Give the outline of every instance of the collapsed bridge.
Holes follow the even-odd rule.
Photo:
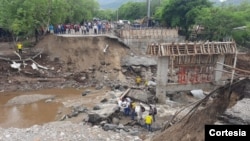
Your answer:
[[[200,88],[208,88],[210,83],[211,82],[220,83],[222,77],[223,71],[223,66],[227,65],[231,66],[236,64],[237,50],[236,43],[232,41],[228,42],[197,42],[175,43],[164,43],[158,44],[154,43],[149,45],[146,52],[149,55],[156,56],[158,57],[157,68],[157,83],[156,94],[161,103],[166,100],[166,96],[167,92],[172,91],[179,91],[190,90]]]

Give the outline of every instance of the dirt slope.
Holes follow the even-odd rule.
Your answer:
[[[22,59],[24,59],[33,56],[39,51],[43,50],[41,56],[34,59],[37,63],[43,66],[54,69],[37,71],[31,68],[32,61],[26,61],[27,66],[20,71],[15,70],[10,67],[10,61],[0,60],[0,77],[2,81],[0,83],[1,84],[0,89],[5,91],[10,90],[23,89],[36,89],[36,87],[42,88],[51,87],[55,85],[65,85],[61,83],[69,83],[69,80],[75,80],[84,79],[84,82],[94,83],[94,81],[98,83],[99,82],[109,80],[113,81],[118,80],[126,83],[126,77],[122,74],[120,62],[121,58],[129,53],[130,49],[122,43],[118,41],[118,39],[109,37],[101,36],[70,37],[65,37],[53,35],[46,35],[31,49],[25,47],[22,55]],[[11,48],[8,44],[0,44],[1,51],[0,56],[5,58],[9,58],[12,60],[20,60],[13,52],[15,49],[13,44]],[[103,51],[107,44],[109,46],[105,54]],[[47,80],[40,83],[37,82],[41,78]],[[73,81],[73,83],[68,85],[75,85]],[[80,86],[79,83],[75,83],[78,85]],[[50,79],[54,79],[51,82]],[[57,81],[58,77],[60,80]]]
[[[51,60],[59,59],[60,62],[65,63],[64,69],[72,69],[68,66],[69,64],[73,66],[74,71],[81,71],[91,68],[89,67],[97,66],[95,67],[101,66],[101,62],[104,61],[109,64],[111,64],[106,67],[109,69],[116,68],[120,68],[120,58],[124,56],[126,54],[129,49],[129,48],[124,45],[120,43],[115,39],[103,36],[99,36],[93,37],[95,36],[75,37],[69,37],[55,36],[51,35],[46,37],[41,41],[39,43],[36,47],[40,48],[45,47],[48,54]],[[102,51],[105,49],[106,45],[109,45],[108,51],[106,54]]]
[[[245,88],[249,86],[250,82],[249,78],[236,83],[231,87],[232,93],[228,93],[229,87],[229,85],[226,85],[218,89],[218,90],[213,97],[215,99],[211,102],[207,102],[206,105],[202,106],[199,107],[199,110],[196,110],[190,117],[190,115],[185,117],[179,122],[168,128],[164,131],[156,135],[152,140],[155,141],[165,141],[163,140],[172,141],[202,141],[206,138],[204,137],[205,133],[205,125],[214,124],[218,117],[220,115],[228,108],[235,104],[237,101],[245,97],[248,98],[250,94],[248,91],[247,93]]]
[[[121,67],[120,62],[121,58],[129,52],[129,48],[120,42],[116,38],[112,38],[104,36],[96,36],[74,37],[69,37],[55,36],[51,35],[46,37],[41,41],[37,44],[36,48],[45,48],[47,54],[48,54],[50,61],[57,61],[62,64],[62,71],[79,72],[89,72],[89,70],[95,70],[95,76],[98,80],[103,78],[105,73],[108,77],[110,79],[125,81],[125,78],[121,72]],[[108,44],[108,47],[105,54],[104,51],[104,50]]]

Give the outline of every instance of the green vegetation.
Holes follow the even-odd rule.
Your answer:
[[[248,14],[250,11],[250,4],[248,3],[243,3],[243,4],[235,6],[215,7],[209,8],[205,8],[200,11],[199,10],[199,15],[196,19],[196,24],[202,25],[204,28],[202,39],[222,41],[225,38],[231,38],[231,37],[239,44],[244,46],[249,45],[250,37],[250,15]]]
[[[29,36],[35,34],[35,30],[43,28],[45,30],[49,24],[59,24],[69,22],[75,23],[80,22],[85,19],[91,19],[99,9],[99,6],[96,0],[0,0],[1,5],[0,6],[0,27],[8,30],[15,36]]]
[[[90,20],[95,17],[104,20],[116,21],[117,18],[130,21],[138,19],[142,19],[147,16],[147,5],[146,1],[142,2],[128,2],[120,6],[119,9],[113,10],[100,10],[97,0],[0,0],[0,27],[11,32],[14,37],[23,37],[34,36],[36,30],[42,29],[46,30],[49,24],[74,23],[80,23],[86,20]],[[180,35],[184,35],[188,39],[191,32],[192,32],[195,25],[200,25],[203,29],[198,35],[197,40],[214,40],[221,41],[227,38],[233,38],[239,44],[245,46],[249,46],[250,42],[250,14],[250,3],[245,1],[241,4],[229,4],[212,5],[211,0],[151,0],[151,12],[152,18],[161,21],[160,25],[180,29]],[[212,1],[217,3],[217,0]]]
[[[165,1],[163,8],[159,9],[162,11],[158,11],[158,15],[162,16],[161,17],[161,19],[166,26],[171,27],[179,27],[183,34],[184,35],[188,38],[189,32],[189,28],[193,25],[195,24],[195,20],[198,15],[200,10],[205,7],[210,7],[213,5],[207,0],[190,0],[186,1],[180,0],[167,0],[169,1]]]
[[[155,13],[155,18],[161,19],[163,25],[170,27],[176,27],[180,28],[181,33],[188,39],[190,34],[193,30],[194,25],[199,25],[204,28],[198,35],[197,40],[208,40],[223,41],[224,39],[233,38],[239,45],[248,46],[250,45],[250,14],[249,16],[250,8],[250,2],[237,3],[237,5],[232,5],[212,6],[208,0],[191,0],[187,1],[179,0],[164,0],[162,6],[157,9]]]
[[[120,19],[132,20],[139,19],[143,17],[143,15],[146,16],[146,3],[138,2],[129,2],[121,6],[118,10]]]

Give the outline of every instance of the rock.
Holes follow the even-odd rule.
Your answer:
[[[122,68],[121,72],[124,73],[126,73],[127,72],[127,68]]]
[[[62,121],[66,119],[67,117],[67,115],[63,115],[60,119],[60,121]]]
[[[60,136],[64,136],[65,134],[66,133],[62,132],[61,131]]]
[[[12,135],[8,134],[4,136],[7,138],[12,137],[10,136]]]
[[[115,89],[119,89],[121,85],[120,84],[116,84],[114,87]]]
[[[100,61],[101,66],[102,65],[105,65],[106,64],[105,61]]]
[[[133,89],[131,89],[129,93],[128,92],[127,96],[132,98],[133,99],[138,99],[145,103],[146,103],[148,99],[146,98],[148,97],[147,93],[144,92],[144,91]]]
[[[100,106],[97,105],[93,107],[93,110],[100,110],[101,109]]]
[[[123,131],[127,132],[131,131],[127,128],[123,128]]]
[[[132,136],[128,133],[120,131],[121,132],[111,132],[117,130],[117,128],[114,128],[114,130],[107,132],[102,129],[102,127],[93,125],[85,124],[80,123],[76,124],[69,121],[57,121],[55,122],[48,123],[41,125],[33,126],[27,129],[25,128],[12,128],[4,129],[0,128],[0,140],[3,141],[56,141],[60,140],[67,141],[78,141],[82,140],[99,141],[107,140],[108,141],[143,141],[141,140],[136,140],[139,139],[137,136]],[[111,125],[106,128],[108,129],[113,129],[112,125]]]
[[[91,92],[90,90],[87,90],[83,92],[82,95],[83,96],[85,96]]]
[[[113,108],[113,111],[118,112],[120,112],[120,108],[117,104],[117,106]]]
[[[94,71],[96,69],[93,67],[89,67],[89,69],[88,67],[89,71]]]
[[[74,117],[78,116],[79,112],[78,114],[78,111],[73,111],[70,115],[70,117]]]
[[[131,130],[129,132],[130,135],[135,136],[139,135],[139,131]]]
[[[118,67],[114,67],[116,68],[112,68],[116,71],[120,71],[122,69]]]
[[[104,103],[108,101],[106,98],[105,98],[103,99],[99,102]]]
[[[123,85],[123,86],[124,89],[128,89],[130,87],[127,85]]]
[[[93,123],[91,124],[96,124],[102,121],[102,118],[97,114],[92,113],[88,115],[88,122]]]
[[[103,126],[103,130],[107,131],[108,130],[115,130],[117,127],[117,125],[113,124],[106,124]]]
[[[141,72],[141,66],[131,66],[131,68],[132,68],[134,72],[139,73]]]
[[[101,84],[97,86],[94,88],[97,90],[99,90],[103,88],[103,85]]]
[[[53,99],[49,99],[45,100],[45,103],[48,103],[53,101]]]
[[[115,112],[114,108],[118,106],[117,104],[105,103],[97,105],[101,108],[98,110],[94,110],[90,112],[93,113],[98,114],[101,118],[106,119],[107,119]]]
[[[125,128],[123,124],[119,124],[117,128],[120,129],[124,129]]]
[[[78,113],[83,113],[87,111],[87,108],[85,107],[77,106],[79,107],[76,107],[75,106],[74,111],[80,112]]]
[[[115,117],[112,118],[112,123],[118,125],[119,123],[119,119]]]
[[[86,80],[86,76],[85,78],[84,76],[79,79],[82,81]]]
[[[106,120],[105,120],[103,121],[102,122],[101,120],[100,125],[103,126],[108,123],[107,122]]]
[[[148,90],[151,94],[155,95],[156,93],[156,87],[149,87]]]
[[[224,114],[229,118],[229,121],[228,122],[236,124],[242,123],[240,124],[246,124],[244,123],[250,124],[250,109],[249,107],[250,103],[250,99],[248,98],[244,98],[244,99],[237,101],[237,103],[233,106],[232,107],[227,109]]]

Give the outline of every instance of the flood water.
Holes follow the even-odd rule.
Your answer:
[[[0,92],[0,127],[5,128],[13,127],[22,128],[26,128],[36,124],[40,125],[48,122],[55,121],[60,108],[64,107],[63,106],[60,102],[54,102],[54,101],[45,103],[45,99],[34,103],[22,105],[6,106],[5,105],[8,101],[9,100],[15,97],[21,95],[40,94],[51,95],[55,95],[57,99],[58,98],[64,98],[81,95],[82,91],[83,90],[72,89],[69,88],[65,89],[50,89],[34,91],[24,92]]]

